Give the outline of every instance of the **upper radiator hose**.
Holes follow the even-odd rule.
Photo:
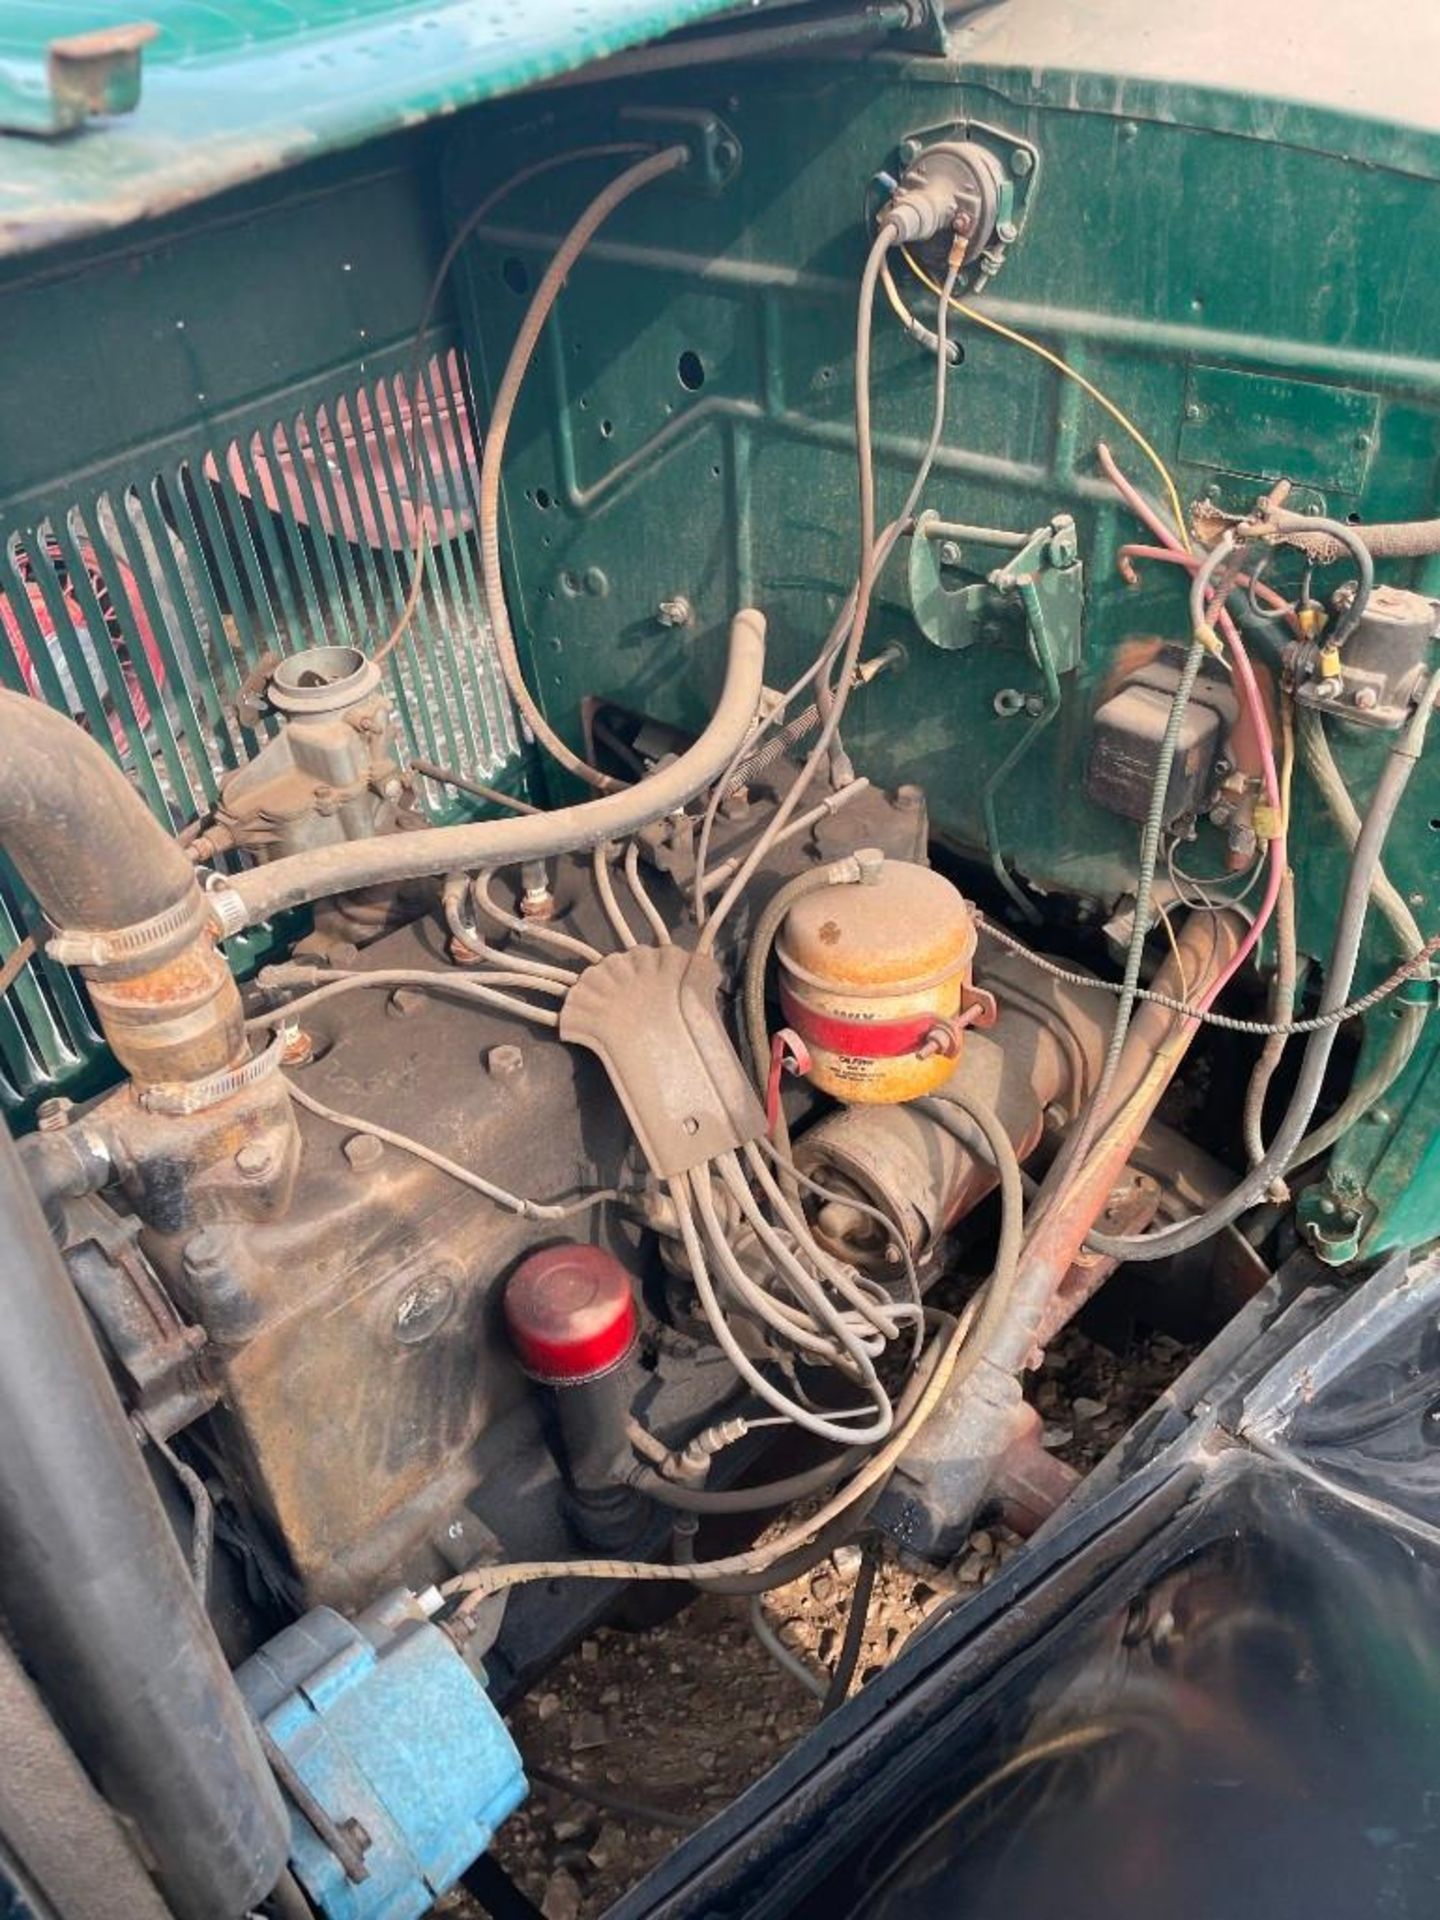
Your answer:
[[[209,910],[190,861],[100,746],[65,716],[26,696],[0,690],[0,840],[54,931],[47,945],[55,959],[82,967],[104,1033],[121,1065],[140,1084],[196,1080],[235,1064],[246,1052],[239,993],[209,930]]]
[[[725,682],[710,723],[687,751],[635,786],[566,808],[499,820],[419,830],[309,850],[239,874],[208,897],[226,936],[286,909],[337,893],[457,871],[473,871],[544,858],[626,837],[683,806],[720,777],[745,742],[758,707],[763,678],[765,619],[754,609],[740,611],[732,622]]]

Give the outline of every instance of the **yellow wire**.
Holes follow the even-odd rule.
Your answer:
[[[1287,836],[1290,830],[1292,785],[1295,760],[1295,731],[1291,699],[1282,688],[1280,696],[1282,739],[1282,760],[1280,786],[1282,827]]]
[[[914,316],[904,302],[895,283],[887,255],[882,261],[881,272],[881,283],[889,304],[898,319],[907,332],[912,332],[918,324]]]
[[[1079,387],[1107,413],[1145,455],[1163,483],[1179,537],[1188,553],[1194,551],[1176,484],[1167,464],[1133,420],[1082,374],[1055,353],[1028,336],[1001,323],[952,295],[949,306],[963,317],[1038,356]],[[905,246],[899,250],[912,273],[937,299],[943,296],[943,289],[929,276]],[[909,317],[892,279],[885,292],[902,320]]]
[[[1176,937],[1170,917],[1164,905],[1157,900],[1155,904],[1155,909],[1164,929],[1177,969],[1180,983],[1179,999],[1188,1004],[1189,996],[1189,985],[1182,955]]]

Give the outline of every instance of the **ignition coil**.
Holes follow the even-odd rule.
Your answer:
[[[941,142],[924,149],[907,169],[881,216],[895,224],[901,245],[922,242],[944,233],[962,237],[967,258],[983,251],[995,234],[1006,178],[996,157],[976,142]]]

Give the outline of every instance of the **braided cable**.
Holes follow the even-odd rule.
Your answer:
[[[1136,988],[1135,997],[1222,1030],[1258,1036],[1292,1036],[1317,1032],[1367,1013],[1420,973],[1440,950],[1440,933],[1429,937],[1420,949],[1399,964],[1384,980],[1365,994],[1329,1012],[1286,1023],[1247,1020],[1193,1008],[1184,1001],[1148,989]],[[981,920],[986,932],[1002,946],[1060,982],[1084,988],[1096,988],[1118,995],[1124,990],[1121,984],[1062,966],[1037,953],[986,916]]]

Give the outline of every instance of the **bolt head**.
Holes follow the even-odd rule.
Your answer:
[[[939,549],[939,559],[942,564],[948,566],[956,566],[960,564],[961,556],[960,546],[953,539],[941,542]]]
[[[1374,710],[1378,703],[1378,695],[1375,688],[1367,685],[1357,689],[1354,696],[1354,704],[1357,709],[1364,711]]]
[[[275,1169],[275,1155],[271,1146],[260,1140],[243,1145],[236,1153],[234,1163],[237,1171],[246,1179],[257,1180],[265,1178]]]
[[[41,1101],[36,1110],[36,1125],[39,1132],[54,1132],[63,1130],[68,1126],[74,1102],[63,1096],[53,1096]]]
[[[485,1057],[486,1070],[492,1077],[503,1078],[513,1077],[524,1070],[524,1054],[519,1046],[512,1044],[501,1044],[489,1049]]]
[[[1016,149],[1010,156],[1010,171],[1016,178],[1025,178],[1034,170],[1034,156],[1026,149]]]
[[[656,617],[658,624],[667,629],[683,628],[692,624],[694,620],[694,610],[689,600],[684,595],[675,595],[662,600],[657,607]]]
[[[299,1067],[311,1063],[315,1056],[313,1037],[306,1031],[298,1027],[290,1029],[282,1051],[282,1060],[285,1065]]]

